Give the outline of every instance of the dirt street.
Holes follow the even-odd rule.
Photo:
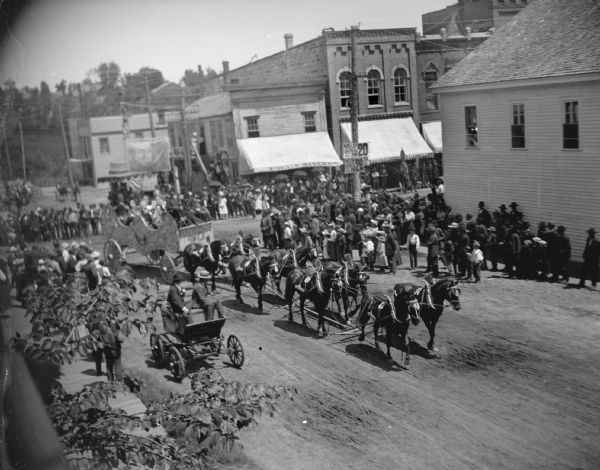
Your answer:
[[[425,326],[411,327],[409,335],[413,341],[410,371],[388,366],[383,355],[374,348],[372,334],[361,344],[355,335],[342,335],[332,326],[329,338],[318,338],[314,332],[287,320],[287,309],[273,295],[268,295],[264,314],[259,314],[253,290],[243,290],[247,305],[238,305],[227,282],[219,284],[219,292],[230,317],[224,329],[225,336],[234,332],[242,341],[247,360],[241,371],[227,366],[227,357],[209,361],[227,377],[242,381],[295,385],[299,391],[295,401],[281,403],[281,412],[274,418],[260,418],[260,425],[241,434],[245,452],[260,469],[451,469],[594,469],[600,467],[600,377],[598,373],[600,329],[600,291],[532,281],[509,280],[499,273],[484,272],[481,284],[462,284],[462,309],[457,312],[447,307],[438,326],[437,344],[440,349],[438,358],[430,358],[424,350],[428,337]],[[152,368],[148,339],[138,337],[131,340],[124,357],[125,364],[142,370],[176,390],[189,390],[189,378],[178,384],[171,381],[168,370]],[[385,291],[398,281],[417,280],[405,267],[394,277],[387,274],[372,274],[369,289]],[[225,234],[252,227],[256,222],[245,220],[218,222],[216,232]],[[394,346],[391,354],[398,360],[401,352]],[[145,275],[153,270],[144,267]]]

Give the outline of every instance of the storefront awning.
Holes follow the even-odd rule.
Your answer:
[[[441,121],[435,121],[431,122],[422,124],[423,130],[423,135],[425,139],[435,153],[442,153],[443,149],[442,132],[442,128]]]
[[[433,156],[433,153],[417,129],[412,118],[392,118],[379,120],[359,121],[358,128],[359,143],[368,143],[369,149],[368,164],[399,160],[402,149],[407,160],[423,157]],[[351,142],[351,123],[341,123],[344,141]]]
[[[237,140],[240,157],[240,174],[244,175],[269,172],[281,171],[300,168],[321,167],[334,167],[343,165],[333,146],[327,132],[312,132],[310,133],[241,139]]]

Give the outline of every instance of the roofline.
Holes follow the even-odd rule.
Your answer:
[[[539,86],[555,84],[568,84],[585,82],[590,81],[600,81],[600,72],[576,73],[545,77],[541,77],[490,82],[483,83],[443,86],[436,86],[436,83],[430,88],[439,94],[448,93],[456,93],[468,91],[476,91],[494,89],[502,89],[532,86]]]
[[[259,90],[282,89],[295,88],[324,87],[328,87],[328,81],[326,77],[322,81],[300,82],[293,82],[278,84],[262,85],[240,86],[239,87],[234,85],[228,87],[228,92],[231,93]]]

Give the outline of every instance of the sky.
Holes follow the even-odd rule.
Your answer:
[[[114,61],[120,66],[122,73],[135,73],[144,65],[160,70],[166,80],[179,82],[186,69],[196,69],[200,63],[205,71],[208,66],[220,73],[224,59],[230,62],[230,70],[246,64],[254,58],[262,58],[284,49],[284,34],[293,33],[295,45],[319,36],[323,28],[332,27],[336,30],[345,30],[356,24],[362,29],[414,27],[421,31],[421,15],[455,3],[451,0],[31,0],[17,18],[10,18],[10,27],[3,31],[0,44],[0,86],[10,77],[19,86],[38,86],[43,79],[54,89],[54,85],[64,79],[68,82],[81,82],[99,63]],[[4,2],[16,0],[0,0],[0,9]],[[5,25],[8,18],[0,18]]]

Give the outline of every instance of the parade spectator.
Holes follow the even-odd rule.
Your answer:
[[[420,238],[415,232],[414,228],[409,228],[409,234],[407,240],[409,254],[410,266],[411,269],[418,268],[418,251],[420,247]]]
[[[265,211],[261,220],[261,230],[263,239],[263,243],[265,247],[271,250],[275,249],[274,230],[273,226],[273,222],[270,211]]]
[[[491,270],[495,273],[498,269],[499,245],[495,227],[491,225],[488,229],[488,236],[486,246],[486,250],[484,253],[484,257],[485,269],[488,270],[487,263],[488,258],[491,263]]]
[[[509,228],[506,239],[505,244],[505,269],[507,274],[511,277],[517,276],[516,270],[517,270],[519,256],[521,249],[521,242],[518,234],[515,228]]]
[[[388,260],[388,265],[391,273],[396,275],[397,259],[397,253],[398,245],[396,240],[392,233],[391,227],[392,228],[391,224],[385,226],[386,237],[385,240],[385,248],[386,256]]]
[[[596,239],[596,231],[593,227],[587,230],[588,235],[583,254],[583,263],[581,267],[579,276],[580,278],[579,287],[585,287],[585,282],[589,276],[593,287],[596,287],[598,281],[599,275],[600,251],[600,241]]]
[[[480,282],[481,278],[481,267],[483,260],[483,253],[481,249],[480,250],[480,245],[478,241],[473,241],[473,249],[470,255],[471,271],[473,275],[475,284],[476,283]]]
[[[488,227],[490,226],[492,222],[492,218],[490,213],[489,212],[485,207],[485,205],[484,201],[479,201],[478,206],[479,208],[477,216],[476,223],[478,225],[485,225],[483,226]]]
[[[551,237],[548,246],[548,256],[552,275],[551,282],[559,282],[560,280],[569,281],[568,267],[568,263],[571,256],[571,247],[569,238],[565,234],[566,230],[564,226],[558,225],[555,235]]]
[[[439,277],[439,238],[436,231],[435,227],[431,224],[428,228],[428,233],[427,246],[428,250],[427,255],[427,268],[426,272],[430,272],[435,277]]]

